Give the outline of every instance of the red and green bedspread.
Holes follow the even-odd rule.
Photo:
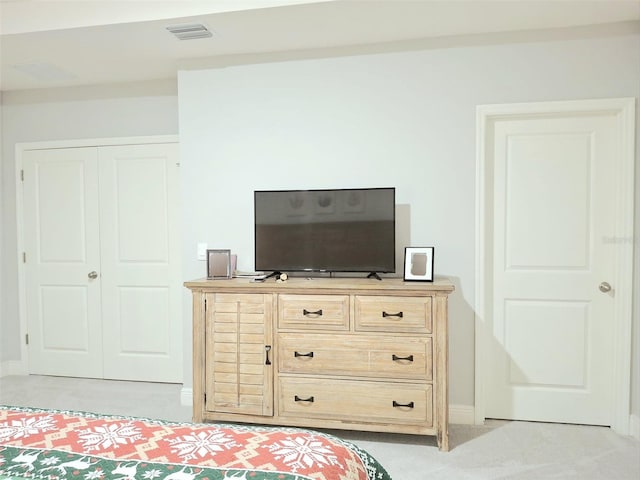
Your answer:
[[[0,406],[0,479],[99,480],[233,480],[391,480],[384,468],[367,452],[351,443],[330,435],[303,429],[241,425],[178,423],[138,418],[18,407]]]

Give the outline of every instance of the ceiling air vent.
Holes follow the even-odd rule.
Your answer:
[[[182,24],[178,25],[172,25],[165,28],[172,33],[180,40],[188,40],[195,39],[212,37],[212,32],[205,26],[201,24]]]

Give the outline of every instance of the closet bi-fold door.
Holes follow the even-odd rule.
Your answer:
[[[99,278],[100,260],[98,184],[98,154],[95,148],[60,149],[24,151],[23,158],[25,281],[25,293],[29,346],[29,373],[36,374],[87,377],[102,377],[101,295]]]
[[[105,378],[168,382],[182,382],[181,309],[180,254],[178,148],[177,144],[100,147],[99,152],[101,242],[102,324]]]
[[[23,158],[24,176],[24,212],[26,263],[26,296],[29,340],[29,372],[36,374],[169,382],[180,382],[182,378],[182,352],[181,348],[178,183],[178,148],[176,144],[157,144],[26,151]]]

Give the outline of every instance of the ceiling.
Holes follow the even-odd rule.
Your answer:
[[[0,0],[0,90],[5,91],[106,84],[175,78],[179,69],[196,68],[327,55],[349,54],[391,47],[405,48],[412,42],[430,42],[465,38],[471,41],[490,35],[537,31],[550,35],[560,31],[618,26],[629,31],[640,31],[640,0],[328,0],[311,2],[306,0],[211,0],[207,1],[101,0]],[[213,31],[213,37],[194,40],[178,40],[165,28],[170,25],[200,22]]]

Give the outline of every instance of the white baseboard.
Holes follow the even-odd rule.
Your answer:
[[[13,375],[28,375],[28,370],[25,362],[17,360],[19,361],[8,361],[0,362],[0,377],[8,376]]]
[[[192,388],[187,388],[183,387],[181,390],[180,397],[180,401],[182,406],[192,407],[193,405],[193,392]]]
[[[630,417],[629,425],[630,435],[637,440],[640,440],[640,416],[632,414]]]
[[[474,406],[464,405],[449,405],[449,423],[454,424],[458,424],[473,425],[475,422],[475,410]]]

